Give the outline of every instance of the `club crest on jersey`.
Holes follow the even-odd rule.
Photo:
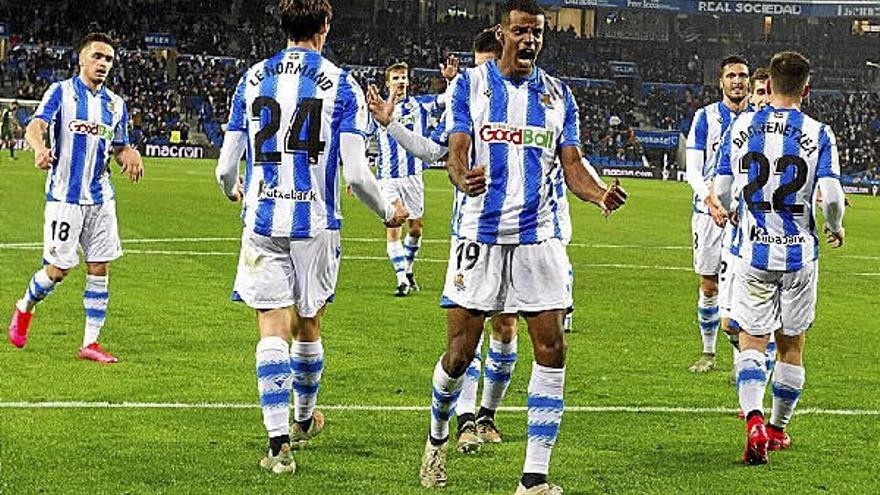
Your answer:
[[[103,124],[80,120],[71,120],[68,125],[68,128],[71,133],[99,137],[108,140],[112,140],[114,135],[112,127]]]
[[[485,125],[480,129],[479,136],[483,142],[492,143],[505,143],[520,146],[530,146],[543,148],[549,150],[555,149],[555,132],[549,129],[528,126],[522,127],[495,123]]]
[[[111,101],[107,103],[107,105],[108,111],[111,113],[115,113],[115,103]]]
[[[554,105],[553,104],[553,100],[550,94],[548,93],[543,93],[540,98],[540,102],[545,108],[549,109],[553,109]]]

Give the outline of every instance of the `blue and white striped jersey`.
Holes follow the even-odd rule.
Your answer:
[[[580,145],[578,109],[572,93],[564,83],[537,68],[527,80],[515,82],[503,76],[493,60],[462,73],[455,79],[445,125],[450,135],[461,132],[471,135],[473,142],[471,167],[486,165],[487,192],[473,199],[457,191],[452,233],[456,237],[488,244],[533,244],[552,238],[562,238],[554,179],[560,166],[557,157],[561,147]]]
[[[309,238],[324,230],[339,230],[342,221],[339,193],[340,136],[342,132],[357,134],[365,138],[371,126],[363,92],[353,77],[312,50],[288,48],[251,67],[240,79],[233,97],[227,131],[247,132],[248,137],[242,218],[246,228],[260,235],[278,237]]]
[[[421,174],[424,166],[422,161],[408,152],[382,127],[376,126],[377,147],[378,153],[376,174],[378,179],[402,178]],[[431,114],[437,106],[437,95],[416,96],[411,96],[395,105],[395,112],[398,122],[406,128],[426,137],[429,135],[429,127]]]
[[[796,271],[809,262],[818,259],[818,243],[813,201],[818,179],[824,177],[839,178],[840,170],[835,137],[829,127],[794,109],[777,109],[767,106],[757,112],[744,114],[737,119],[725,135],[718,155],[717,174],[733,176],[732,197],[738,200],[739,223],[731,252],[756,268],[772,271]]]
[[[54,83],[47,89],[34,116],[49,123],[50,146],[53,150],[55,157],[46,181],[46,200],[85,205],[101,204],[115,198],[108,165],[114,147],[129,145],[129,140],[127,132],[128,114],[123,99],[104,86],[94,93],[78,75],[70,79]]]
[[[723,135],[730,125],[736,119],[737,114],[731,111],[721,100],[698,109],[694,116],[687,140],[687,148],[703,152],[702,175],[706,183],[710,182],[715,173],[714,166],[716,162],[716,155]],[[708,209],[695,193],[693,201],[694,212],[709,214]],[[751,105],[744,111],[752,111]]]

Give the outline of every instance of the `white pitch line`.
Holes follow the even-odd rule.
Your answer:
[[[30,402],[22,401],[20,402],[0,402],[0,409],[217,409],[221,410],[258,409],[259,404],[227,403],[142,402],[60,401]],[[738,412],[737,408],[715,407],[632,406],[565,406],[566,413],[635,413],[658,414],[734,414]],[[355,404],[318,405],[324,410],[382,412],[428,412],[431,406],[406,406]],[[868,416],[880,416],[880,410],[864,409],[844,409],[802,408],[797,411],[797,415]],[[527,408],[523,406],[505,406],[498,409],[504,412],[526,412]]]

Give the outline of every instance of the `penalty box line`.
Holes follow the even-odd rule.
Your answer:
[[[44,401],[40,402],[18,401],[0,402],[0,409],[212,409],[219,410],[260,409],[258,404],[226,403],[143,402],[68,401]],[[720,407],[678,407],[645,405],[647,406],[565,406],[566,413],[590,413],[594,414],[609,413],[676,414],[736,414],[739,409]],[[430,412],[430,406],[409,406],[350,404],[318,405],[322,410],[377,412]],[[803,408],[795,412],[799,415],[848,416],[880,416],[880,410],[868,409],[849,409]],[[526,412],[528,408],[520,406],[502,406],[498,411],[505,412]]]

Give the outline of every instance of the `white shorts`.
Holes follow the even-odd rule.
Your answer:
[[[769,271],[758,269],[737,258],[736,277],[733,282],[733,301],[732,316],[742,329],[751,335],[760,336],[775,332],[781,327],[785,336],[796,336],[806,331],[813,323],[817,296],[818,264],[812,261],[797,271],[791,272]]]
[[[379,179],[379,183],[384,197],[389,203],[400,199],[410,214],[408,218],[409,220],[422,218],[424,214],[424,186],[421,173],[416,175],[400,178],[391,178]]]
[[[480,311],[509,313],[563,310],[572,306],[570,266],[565,247],[559,239],[550,239],[539,244],[519,245],[491,245],[465,240],[452,240],[449,261],[441,305],[445,307],[461,307]]]
[[[314,317],[323,306],[333,300],[338,273],[341,251],[339,231],[328,230],[318,233],[315,237],[306,239],[293,239],[285,237],[265,237],[246,230],[243,235],[239,262],[234,287],[233,299],[242,301],[254,309],[276,309],[294,306],[301,317]]]
[[[98,263],[109,262],[119,258],[122,254],[115,207],[115,201],[111,200],[98,205],[83,205],[52,201],[46,203],[44,212],[43,247],[43,257],[46,262],[60,269],[68,270],[79,264],[77,246],[81,247],[85,262]]]
[[[722,240],[724,229],[716,225],[710,215],[694,212],[692,218],[693,263],[695,272],[701,275],[715,275],[719,273],[721,268],[721,258]]]
[[[718,295],[719,315],[722,318],[731,318],[733,301],[733,283],[736,277],[736,269],[737,257],[730,253],[729,249],[725,247],[722,249],[720,270],[719,274]]]

